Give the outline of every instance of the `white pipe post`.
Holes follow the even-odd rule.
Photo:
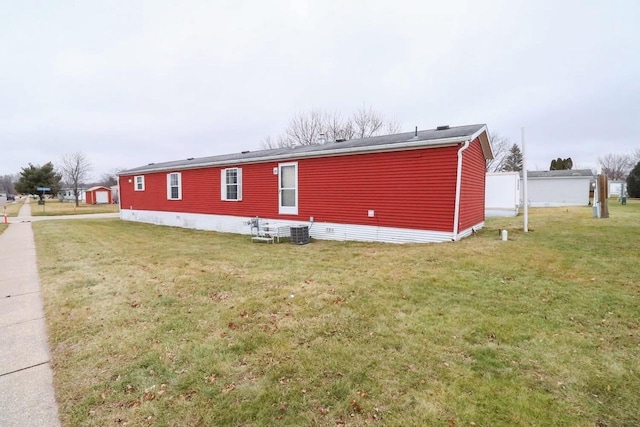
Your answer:
[[[528,182],[527,173],[527,160],[525,145],[525,131],[523,126],[521,129],[522,152],[523,158],[523,204],[524,228],[524,232],[527,233],[528,231],[528,191],[527,180]]]

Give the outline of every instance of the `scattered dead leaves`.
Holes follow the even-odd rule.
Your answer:
[[[352,399],[350,403],[351,408],[356,412],[359,413],[363,412],[362,411],[362,406],[354,399]]]
[[[191,390],[181,394],[181,396],[184,400],[189,401],[190,401],[194,398],[192,397],[198,393],[195,390]]]
[[[208,297],[213,301],[221,301],[229,299],[231,296],[229,293],[225,292],[222,292],[218,293],[214,293],[209,295]]]

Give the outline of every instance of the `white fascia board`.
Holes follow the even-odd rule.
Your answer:
[[[489,135],[488,129],[486,125],[484,125],[477,131],[469,137],[469,140],[472,141],[479,137],[484,133],[486,133],[486,138],[489,150],[491,157],[487,157],[487,156],[483,147],[483,154],[485,154],[485,158],[487,159],[491,159],[495,158],[495,153],[494,155],[492,144],[490,140]],[[482,141],[481,139],[481,143],[482,145]]]
[[[468,139],[471,141],[475,140],[477,138],[484,132],[486,132],[488,136],[488,130],[486,125],[483,125],[480,129],[473,134],[467,138],[464,139]]]

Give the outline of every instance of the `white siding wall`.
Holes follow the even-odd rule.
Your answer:
[[[534,207],[575,206],[588,206],[589,202],[590,181],[590,177],[552,177],[548,178],[528,178],[528,196],[529,206]]]
[[[609,181],[609,197],[620,197],[622,192],[623,187],[623,183],[619,181]],[[626,183],[625,185],[625,191],[626,189]]]
[[[518,172],[507,172],[503,173],[486,173],[485,200],[485,216],[490,217],[513,216],[517,215],[521,197],[520,194],[520,178]]]

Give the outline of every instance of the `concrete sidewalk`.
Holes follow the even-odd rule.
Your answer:
[[[57,404],[55,399],[40,285],[36,262],[36,254],[34,240],[30,222],[30,207],[27,201],[21,209],[18,218],[12,218],[11,225],[0,236],[0,427],[53,427],[60,426]]]

